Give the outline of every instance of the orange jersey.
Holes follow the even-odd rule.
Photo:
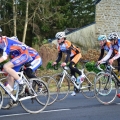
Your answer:
[[[67,50],[71,49],[71,52],[70,57],[74,56],[75,55],[80,52],[80,49],[73,45],[72,44],[70,41],[67,40],[66,39],[62,45],[58,45],[58,51],[62,51],[62,52],[66,53]]]

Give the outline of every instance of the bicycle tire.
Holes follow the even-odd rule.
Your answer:
[[[0,86],[0,110],[2,108],[3,102],[3,96],[2,91]]]
[[[31,98],[26,100],[20,101],[20,103],[23,109],[30,113],[39,113],[44,110],[47,106],[49,101],[50,96],[49,95],[49,91],[47,86],[45,82],[40,80],[39,78],[32,78],[28,80],[32,83],[32,87],[37,95],[36,97],[31,99]],[[22,98],[25,97],[30,96],[32,96],[28,94],[28,95],[23,96]],[[32,105],[31,103],[32,101]],[[36,109],[38,110],[35,110]]]
[[[4,109],[6,110],[6,108],[5,108],[8,103],[9,103],[11,98],[5,91],[1,86],[0,89],[3,95],[3,102],[1,108],[1,109],[5,110]],[[6,77],[2,74],[2,76],[0,76],[1,78],[4,82],[3,84],[7,81]]]
[[[97,76],[96,73],[93,72],[89,72],[85,74],[86,77],[85,77],[84,82],[82,83],[82,85],[81,85],[81,92],[85,98],[86,97],[86,98],[94,98],[95,97],[95,94],[94,94],[94,81],[96,80]],[[89,81],[91,81],[89,82]],[[91,82],[91,83],[90,83]]]
[[[40,77],[40,79],[47,83],[48,89],[49,89],[50,97],[48,105],[49,105],[53,104],[56,100],[58,96],[57,87],[57,82],[53,77],[49,76],[44,76]]]
[[[68,95],[70,90],[70,84],[69,80],[65,77],[62,83],[61,84],[60,80],[62,77],[62,73],[56,73],[58,74],[54,74],[52,77],[57,81],[57,88],[58,96],[56,100],[57,101],[61,101],[65,99]]]
[[[114,79],[116,78],[111,77],[111,75],[110,74],[106,75],[106,73],[101,74],[96,80],[95,83],[95,91],[94,89],[96,99],[101,103],[105,105],[111,104],[115,99],[118,92],[118,88],[117,84]]]

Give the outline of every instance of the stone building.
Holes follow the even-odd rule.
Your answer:
[[[118,32],[116,33],[120,34],[120,0],[98,0],[96,1],[95,20],[95,33],[96,37],[101,34],[105,34],[107,35],[111,32]]]

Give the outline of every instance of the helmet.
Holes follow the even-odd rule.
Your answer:
[[[112,34],[111,32],[108,36],[108,39],[111,40],[118,39],[118,34],[114,32]]]
[[[106,35],[101,35],[98,37],[98,41],[106,40],[107,39]]]
[[[55,38],[56,36],[56,39],[66,38],[65,33],[66,32],[60,32],[56,33]]]
[[[10,37],[10,39],[17,40],[18,40],[17,36],[14,36]]]

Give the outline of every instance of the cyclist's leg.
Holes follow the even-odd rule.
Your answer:
[[[79,75],[81,75],[81,71],[79,71],[79,70],[76,66],[76,65],[80,59],[81,57],[81,53],[80,53],[76,55],[71,59],[70,64],[69,66],[71,71],[74,71],[74,75],[76,73]]]
[[[20,69],[21,66],[27,62],[29,62],[30,58],[26,53],[25,51],[25,53],[18,56],[14,58],[8,62],[4,65],[4,70],[16,80],[17,80],[17,81],[19,84],[21,89],[20,90],[20,94],[22,94],[23,93],[25,89],[25,85],[23,83],[22,77],[21,79],[17,73]]]
[[[5,103],[3,103],[2,109],[9,109],[13,107],[16,107],[18,104],[18,102],[16,102],[9,98]],[[6,78],[9,85],[13,88],[14,84],[14,78],[8,74],[8,76]],[[13,90],[11,93],[14,95],[14,94]],[[6,99],[7,99],[7,98],[6,97]],[[7,104],[7,102],[8,102],[8,103]]]
[[[81,71],[79,71],[79,70],[76,66],[76,65],[80,59],[81,57],[81,53],[80,53],[76,55],[71,59],[69,66],[69,67],[71,71],[71,75],[74,75],[74,77],[76,72],[80,77],[81,75]],[[77,91],[77,90],[75,86],[74,85],[74,90],[72,94],[70,95],[75,96]]]
[[[27,68],[25,71],[28,78],[36,78],[35,74],[34,73],[42,64],[42,59],[40,58],[38,58],[34,60],[29,64],[32,64],[28,67]]]
[[[16,80],[17,80],[19,84],[23,84],[23,83],[22,79],[21,81],[19,75],[16,73],[18,72],[20,67],[29,60],[27,55],[23,54],[19,56],[15,58],[14,58],[8,62],[3,66],[5,71],[10,75]],[[13,68],[14,68],[14,69],[13,70]]]
[[[35,76],[35,72],[42,64],[42,60],[39,56],[39,58],[33,60],[30,64],[30,66],[28,66],[25,70],[25,72],[28,78],[37,78],[36,74]],[[25,90],[26,93],[29,93],[29,91],[27,87]],[[36,83],[32,83],[30,84],[35,84]],[[31,80],[30,82],[32,82]],[[34,86],[35,85],[33,85],[33,86]]]

